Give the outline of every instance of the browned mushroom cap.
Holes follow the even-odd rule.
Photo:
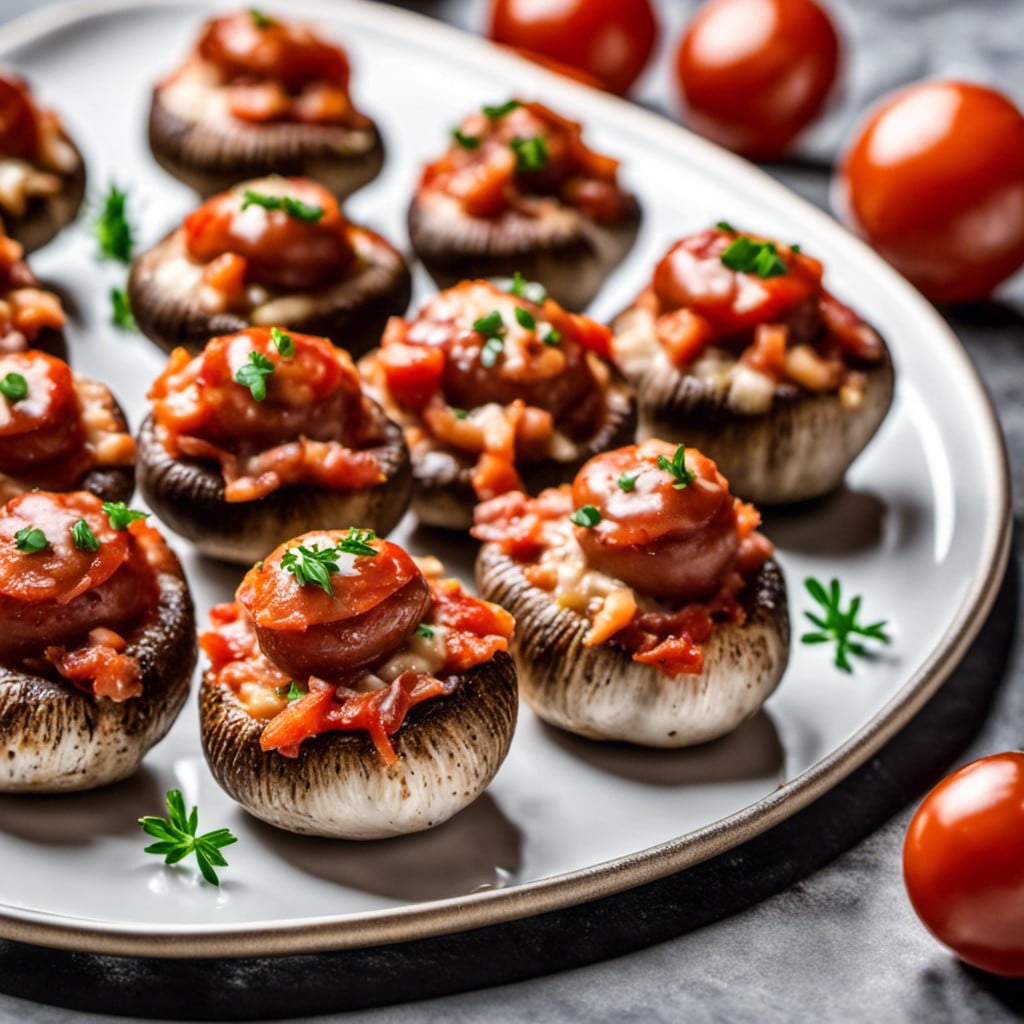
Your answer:
[[[472,456],[447,448],[424,448],[412,451],[414,484],[412,508],[422,524],[446,529],[467,530],[473,523],[473,511],[478,501],[471,482],[475,461]],[[571,480],[584,463],[598,453],[632,443],[635,439],[637,420],[637,402],[630,388],[614,380],[608,388],[606,417],[591,438],[577,445],[577,450],[571,458],[551,458],[516,465],[529,495]]]
[[[401,428],[383,418],[383,413],[375,406],[385,424],[383,443],[368,450],[376,457],[386,481],[378,485],[358,490],[341,490],[309,485],[295,485],[281,488],[256,501],[228,503],[224,497],[224,480],[218,466],[197,460],[172,458],[157,438],[152,416],[147,417],[138,433],[137,467],[140,491],[148,504],[171,529],[190,540],[204,555],[240,564],[251,564],[290,538],[315,529],[343,529],[350,526],[366,527],[385,537],[405,514],[412,492],[412,469]]]
[[[186,581],[178,564],[158,574],[159,602],[150,622],[129,635],[125,653],[137,659],[142,667],[142,695],[119,703],[77,691],[71,684],[0,667],[0,792],[64,792],[90,789],[123,779],[135,773],[145,753],[167,733],[185,702],[197,656],[193,607]]]
[[[439,287],[443,289],[469,278],[511,276],[517,272],[544,285],[551,297],[567,308],[579,310],[585,307],[633,245],[640,224],[640,209],[634,198],[630,213],[622,224],[613,227],[597,224],[570,207],[551,204],[540,216],[532,217],[513,211],[492,219],[469,216],[454,200],[438,192],[427,192],[414,197],[407,216],[411,245]]]
[[[739,599],[747,615],[743,625],[717,624],[704,646],[704,669],[699,675],[670,677],[653,666],[632,661],[630,654],[607,643],[589,647],[583,643],[590,626],[589,619],[554,603],[549,593],[527,583],[520,565],[493,544],[485,544],[477,559],[477,581],[482,597],[500,604],[513,614],[517,624],[512,643],[522,695],[540,717],[555,726],[592,739],[625,741],[645,746],[671,748],[698,744],[726,734],[755,713],[776,687],[788,662],[789,624],[784,578],[775,560],[769,560],[750,577]]]
[[[342,200],[376,177],[384,163],[384,145],[375,124],[363,129],[292,122],[250,125],[235,121],[206,124],[190,120],[172,111],[163,101],[160,85],[153,90],[149,119],[149,141],[156,160],[167,171],[206,198],[240,181],[270,174],[312,177]]]
[[[200,692],[200,723],[204,750],[212,774],[225,791],[256,817],[291,832],[350,839],[376,839],[435,827],[472,802],[488,785],[508,752],[515,727],[517,708],[516,676],[511,657],[501,651],[491,660],[462,673],[454,693],[416,705],[391,740],[399,761],[390,766],[383,762],[366,732],[328,732],[303,741],[297,760],[260,749],[260,737],[266,723],[251,717],[232,689],[205,680]]]
[[[53,196],[31,198],[23,212],[16,214],[0,207],[0,217],[7,234],[19,242],[29,254],[45,245],[76,217],[84,198],[86,183],[85,165],[80,153],[71,140],[65,135],[62,140],[73,149],[78,159],[78,165],[73,173],[61,176],[61,189]]]
[[[252,326],[285,324],[290,330],[326,337],[356,357],[377,344],[388,318],[405,312],[411,296],[411,276],[401,253],[380,236],[370,236],[360,269],[353,275],[307,295],[277,295],[247,315],[235,312],[209,313],[198,303],[202,267],[189,261],[180,228],[134,260],[128,280],[129,299],[140,330],[168,352],[179,345],[197,353],[211,337],[234,333]]]

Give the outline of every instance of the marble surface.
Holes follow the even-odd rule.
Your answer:
[[[544,978],[403,1006],[318,1018],[322,1021],[410,1024],[425,1021],[608,1021],[625,1022],[798,1021],[1010,1021],[1024,1012],[1024,985],[996,980],[962,967],[920,927],[906,900],[900,874],[900,844],[912,807],[907,807],[846,853],[783,892],[721,922],[631,955]],[[959,76],[996,84],[1024,106],[1024,4],[1018,0],[830,0],[853,51],[846,65],[846,91],[806,141],[799,160],[768,169],[814,202],[827,206],[827,164],[867,102],[902,82],[929,75]],[[974,738],[965,746],[958,740],[932,781],[957,764],[992,751],[1020,745],[1024,729],[1024,660],[1020,651],[1016,591],[1022,569],[1021,522],[1024,511],[1024,274],[1018,274],[992,302],[944,311],[990,388],[1001,416],[1010,451],[1014,479],[1015,543],[1013,565],[991,628],[958,676],[962,690],[974,672],[996,673],[1002,680]],[[0,996],[0,1020],[40,1024],[83,1024],[103,1018]],[[486,5],[478,0],[426,0],[406,4],[468,27],[480,25]],[[665,51],[637,90],[642,101],[659,107],[670,93]],[[663,39],[675,43],[692,3],[661,1]],[[922,714],[941,724],[949,719],[951,695],[940,694]],[[0,22],[37,5],[37,0],[0,0]],[[993,652],[991,635],[1001,627],[1015,635],[1007,653]],[[834,815],[847,813],[835,797]],[[880,758],[876,771],[894,770]]]

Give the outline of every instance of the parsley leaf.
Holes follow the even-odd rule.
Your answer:
[[[329,574],[338,572],[338,549],[333,547],[322,548],[317,545],[307,546],[301,545],[288,550],[281,559],[281,566],[285,571],[293,573],[299,585],[316,585],[331,597],[335,597]]]
[[[0,381],[0,392],[9,403],[15,403],[24,399],[28,393],[28,386],[26,378],[19,373],[9,372]]]
[[[129,524],[137,520],[149,517],[149,513],[127,508],[125,502],[105,502],[101,507],[104,514],[106,514],[111,528],[118,530],[126,529]]]
[[[679,445],[670,461],[665,455],[659,455],[657,459],[658,468],[668,473],[675,478],[673,488],[679,490],[684,489],[695,478],[695,474],[687,468],[685,458],[686,449],[684,445]]]
[[[242,210],[254,205],[269,211],[282,211],[287,215],[297,220],[308,223],[314,223],[322,218],[325,214],[324,207],[308,204],[289,196],[277,196],[260,193],[247,189],[243,191]]]
[[[95,552],[99,550],[100,544],[85,518],[81,518],[72,525],[71,530],[71,534],[74,545],[79,550]]]
[[[539,305],[547,299],[547,292],[543,285],[538,282],[527,280],[519,271],[515,271],[511,280],[504,290],[516,297],[526,299]]]
[[[624,492],[631,492],[635,490],[638,473],[631,474],[624,474],[620,475],[617,481],[618,487]]]
[[[573,513],[569,518],[576,525],[581,527],[592,528],[601,522],[602,517],[598,509],[591,505],[584,505]]]
[[[272,20],[257,8],[249,8],[248,12],[256,28],[261,31],[271,28]]]
[[[267,378],[273,373],[275,368],[273,363],[266,355],[253,351],[248,354],[248,362],[239,367],[234,376],[235,382],[249,389],[254,400],[260,402],[265,400],[267,393]]]
[[[350,527],[347,536],[339,543],[338,548],[341,552],[358,556],[371,557],[377,555],[377,550],[369,543],[376,539],[376,535],[373,530]]]
[[[466,420],[468,417],[468,412],[464,409],[453,407],[449,408],[456,420]]]
[[[474,321],[473,330],[482,335],[487,339],[480,352],[480,361],[483,366],[489,368],[493,367],[504,348],[504,341],[501,335],[505,332],[505,327],[499,310],[494,310],[488,314]]]
[[[432,639],[435,635],[435,631],[424,623],[420,623],[416,628],[415,632],[417,636],[426,639]]]
[[[25,527],[15,532],[14,538],[17,549],[21,552],[30,554],[39,552],[46,548],[49,542],[42,530],[35,527]]]
[[[519,325],[528,330],[532,330],[536,328],[536,320],[533,314],[528,310],[523,307],[516,306],[514,311],[514,315],[516,320]]]
[[[725,220],[721,220],[716,223],[715,227],[720,230],[731,233],[738,233],[735,227]]]
[[[501,118],[522,105],[519,100],[511,99],[500,105],[493,106],[485,105],[481,107],[482,111],[489,119],[496,120]]]
[[[561,332],[552,326],[548,325],[547,331],[543,334],[542,339],[543,343],[548,346],[555,346],[559,344],[561,340]]]
[[[270,331],[272,340],[279,354],[284,358],[290,358],[294,355],[296,350],[292,337],[288,334],[276,327],[271,327]]]
[[[212,886],[220,884],[214,867],[226,867],[228,863],[221,852],[222,848],[237,842],[237,838],[226,827],[197,836],[198,820],[198,808],[194,807],[190,814],[186,814],[183,797],[179,790],[173,789],[166,793],[167,819],[150,816],[139,818],[138,822],[144,832],[159,841],[144,848],[144,852],[165,857],[165,864],[175,864],[194,852],[201,874]]]
[[[300,687],[297,682],[293,680],[287,688],[283,686],[275,687],[275,692],[282,697],[286,697],[290,703],[306,695],[307,692]]]
[[[115,287],[110,290],[111,314],[111,323],[116,327],[122,330],[137,330],[138,326],[132,310],[128,295],[125,289]]]
[[[788,271],[787,266],[778,254],[775,244],[771,242],[759,242],[745,236],[740,236],[727,247],[720,255],[721,262],[729,268],[739,272],[754,274],[763,279],[785,275]]]
[[[478,148],[481,144],[481,138],[466,134],[462,132],[460,127],[456,127],[451,130],[451,134],[456,143],[463,148],[469,150]]]
[[[516,173],[528,173],[542,170],[548,164],[548,152],[546,142],[543,135],[539,134],[528,138],[516,137],[510,140],[509,144],[516,157]]]
[[[854,596],[844,612],[842,605],[841,588],[838,579],[832,579],[828,590],[817,578],[809,577],[804,582],[808,593],[822,608],[824,616],[805,611],[806,618],[818,629],[801,636],[801,642],[805,644],[836,643],[834,665],[847,673],[853,672],[849,656],[867,657],[869,652],[863,645],[851,638],[857,636],[887,644],[892,640],[885,631],[887,621],[883,620],[864,625],[857,622],[861,601],[861,596]]]
[[[94,217],[92,227],[98,245],[100,257],[104,259],[111,259],[124,264],[131,262],[134,245],[132,229],[127,216],[127,193],[115,185],[111,185],[101,207],[97,211]]]
[[[504,328],[504,324],[499,310],[493,310],[488,314],[475,320],[473,324],[473,330],[485,336],[491,336],[498,335]]]

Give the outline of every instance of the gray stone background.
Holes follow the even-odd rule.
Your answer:
[[[906,900],[900,874],[901,840],[912,809],[908,807],[868,838],[802,882],[732,918],[632,955],[549,977],[403,1006],[318,1018],[350,1024],[412,1024],[416,1022],[519,1021],[710,1022],[871,1021],[986,1022],[1016,1020],[1024,1009],[1024,983],[997,983],[961,966],[920,927]],[[870,101],[901,83],[933,75],[980,80],[1004,90],[1024,108],[1024,0],[827,0],[847,42],[843,90],[822,122],[806,137],[797,160],[767,169],[813,202],[827,207],[828,164]],[[1024,495],[1024,275],[1020,272],[991,303],[944,311],[986,381],[998,407],[1009,446],[1014,480],[1015,545],[1011,581],[1021,574],[1020,532]],[[1024,735],[1024,675],[1017,623],[1010,624],[1015,636],[1000,686],[981,728],[967,749],[950,752],[949,767],[996,750],[1020,746]],[[663,39],[655,61],[639,85],[636,96],[647,105],[675,110],[667,59],[695,2],[658,0]],[[33,1024],[85,1024],[102,1018],[0,996],[0,1020]],[[406,5],[470,29],[483,24],[486,0],[410,0]],[[42,0],[0,0],[0,22],[43,4]],[[1002,601],[1003,614],[1017,615],[1014,600]]]

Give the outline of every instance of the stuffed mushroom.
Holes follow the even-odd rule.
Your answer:
[[[414,561],[405,551],[365,530],[311,532],[280,546],[245,575],[234,603],[212,609],[210,630],[200,638],[210,663],[200,694],[202,742],[211,771],[219,784],[251,813],[272,825],[294,832],[351,839],[374,839],[422,830],[441,823],[474,800],[491,780],[509,749],[517,712],[516,677],[507,647],[514,623],[506,611],[465,594],[457,581],[443,578],[437,560]]]
[[[795,247],[740,233],[722,222],[717,227],[680,240],[657,265],[648,288],[613,322],[612,358],[639,394],[640,437],[662,437],[696,446],[715,459],[738,496],[762,504],[790,503],[820,496],[838,487],[849,465],[870,440],[890,409],[895,376],[888,349],[878,333],[822,287],[823,264]]]
[[[30,252],[46,244],[75,217],[83,200],[85,188],[85,169],[81,155],[65,131],[57,114],[37,105],[26,82],[10,71],[0,74],[0,107],[4,111],[0,127],[0,218],[7,233]]]
[[[408,214],[411,245],[441,289],[472,276],[510,276],[515,270],[541,282],[558,302],[574,310],[583,308],[630,249],[639,227],[640,211],[636,198],[618,183],[618,161],[590,149],[582,142],[580,126],[539,104],[511,100],[499,107],[485,107],[465,119],[453,132],[448,152],[425,167]]]
[[[375,345],[389,316],[405,312],[412,288],[409,271],[401,254],[379,234],[347,221],[332,194],[310,179],[270,177],[241,183],[208,201],[186,217],[182,225],[133,261],[128,284],[130,303],[141,331],[168,351],[180,345],[197,352],[210,337],[261,325],[286,324],[297,331],[324,336],[357,355]]]
[[[146,524],[144,515],[84,492],[57,494],[35,491],[12,498],[0,512],[0,760],[0,792],[52,793],[91,789],[133,775],[147,750],[165,736],[185,701],[197,655],[191,597],[179,564],[156,530]]]
[[[522,694],[541,719],[584,737],[668,748],[698,744],[726,734],[755,713],[778,684],[788,661],[789,627],[784,581],[768,540],[755,530],[760,520],[754,508],[736,500],[713,462],[694,450],[652,439],[594,457],[582,469],[571,486],[548,490],[535,499],[513,492],[479,506],[473,534],[484,543],[476,566],[481,594],[510,610],[517,624],[513,647]]]
[[[73,373],[65,362],[39,351],[26,351],[0,355],[0,503],[29,490],[69,491],[86,490],[107,502],[127,502],[133,495],[135,448],[123,411],[106,386]]]
[[[207,21],[194,49],[183,65],[154,87],[149,118],[149,140],[154,155],[163,168],[206,197],[241,180],[273,173],[308,176],[319,181],[341,199],[376,177],[383,163],[383,144],[374,122],[354,108],[349,92],[350,66],[345,50],[318,37],[311,29],[251,9]]]
[[[486,281],[468,281],[439,294],[412,320],[391,319],[379,350],[361,361],[362,372],[389,414],[404,427],[412,455],[415,479],[414,510],[423,523],[453,529],[468,529],[475,503],[509,490],[524,489],[531,493],[569,479],[592,454],[633,440],[636,418],[633,394],[599,356],[608,354],[609,329],[583,316],[566,312],[536,285],[517,275],[506,290]]]
[[[274,328],[256,328],[211,340],[199,356],[178,348],[150,391],[154,411],[142,425],[138,439],[139,486],[148,503],[172,529],[189,539],[203,554],[248,565],[293,535],[310,529],[365,525],[384,535],[395,526],[408,506],[413,483],[410,461],[401,429],[362,391],[360,379],[348,354],[324,339]]]

